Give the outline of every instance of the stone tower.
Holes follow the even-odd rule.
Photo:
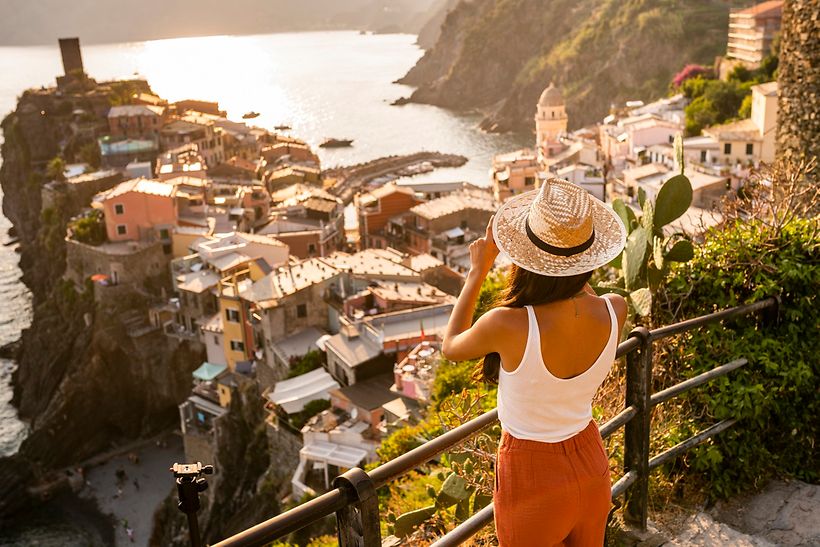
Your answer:
[[[84,70],[80,46],[79,38],[60,38],[58,41],[63,63],[64,73],[67,76],[82,74]]]
[[[778,156],[803,156],[807,158],[820,156],[820,116],[817,109],[820,104],[820,73],[816,67],[820,66],[820,41],[817,34],[817,25],[820,20],[820,3],[815,0],[786,0],[783,5],[778,75],[779,99],[778,130]]]
[[[535,117],[536,133],[536,145],[538,150],[543,150],[547,144],[557,142],[558,136],[566,132],[568,121],[563,97],[559,89],[551,83],[542,93],[537,104],[537,112]]]

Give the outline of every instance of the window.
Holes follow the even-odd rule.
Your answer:
[[[126,235],[127,233],[127,226],[125,225],[117,225],[116,229],[118,235]]]
[[[232,351],[239,351],[244,352],[244,344],[242,341],[236,340],[231,340],[230,345]]]
[[[754,146],[753,143],[747,143],[746,146],[746,155],[753,155],[753,150]]]
[[[307,317],[307,309],[306,304],[301,304],[297,305],[297,317],[299,318],[303,318]]]
[[[535,184],[535,177],[525,177],[525,186],[531,186]]]
[[[668,142],[670,143],[674,143],[674,135],[668,135]]]
[[[114,211],[116,215],[120,215],[124,214],[124,205],[122,204],[115,204],[114,207]]]
[[[731,143],[725,143],[724,146],[724,154],[731,154],[732,147]]]
[[[216,345],[220,345],[220,341],[218,336],[214,335],[213,338],[213,343]]]
[[[701,150],[700,153],[700,161],[703,163],[705,163],[707,159],[707,151],[705,150]]]
[[[315,244],[312,244],[312,243],[308,245],[308,254],[312,256],[316,254],[316,248]]]
[[[229,308],[226,311],[227,320],[231,322],[239,323],[240,321],[240,316],[238,310]]]
[[[165,229],[160,229],[160,238],[164,240],[170,239],[170,234],[168,229],[164,228]]]

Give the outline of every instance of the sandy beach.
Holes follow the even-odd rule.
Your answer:
[[[147,546],[151,531],[153,514],[158,505],[174,487],[174,481],[169,469],[174,462],[182,462],[184,458],[182,440],[178,434],[168,434],[156,440],[150,441],[124,454],[116,456],[86,471],[86,486],[79,495],[84,498],[97,500],[100,511],[105,514],[110,514],[115,523],[115,545],[122,547],[131,546]],[[132,529],[132,538],[128,537],[127,528]]]

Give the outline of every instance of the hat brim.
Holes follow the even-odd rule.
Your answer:
[[[625,246],[627,234],[624,225],[613,209],[592,196],[592,214],[595,237],[593,244],[586,250],[578,254],[566,257],[551,254],[537,247],[527,235],[525,226],[530,207],[538,193],[537,189],[511,198],[501,206],[495,216],[492,227],[494,240],[500,251],[508,257],[511,262],[522,268],[535,273],[557,277],[571,276],[591,271],[608,263],[618,256]]]

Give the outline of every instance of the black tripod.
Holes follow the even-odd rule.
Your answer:
[[[201,547],[201,541],[198,524],[197,513],[200,507],[199,493],[207,489],[208,484],[203,474],[212,474],[214,470],[212,465],[203,465],[199,461],[195,464],[181,464],[175,463],[171,469],[176,480],[179,499],[178,509],[187,515],[192,547]]]

